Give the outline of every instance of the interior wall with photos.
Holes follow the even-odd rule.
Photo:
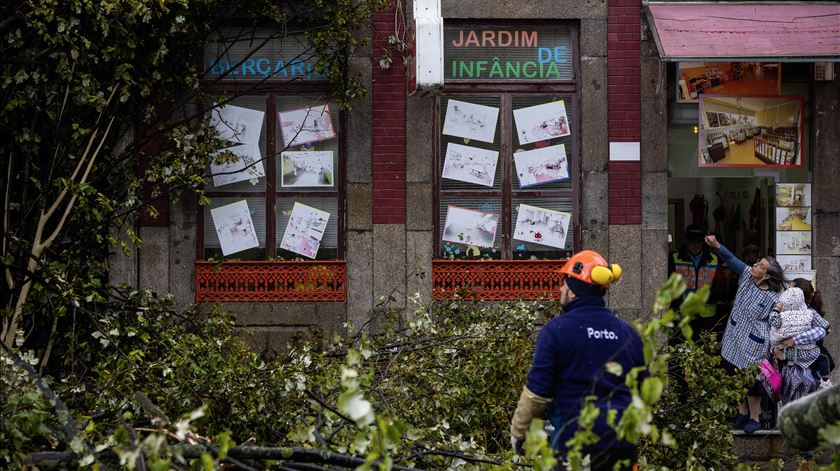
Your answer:
[[[804,152],[803,157],[804,165],[797,167],[737,167],[703,166],[699,164],[699,156],[701,152],[699,135],[701,119],[698,103],[679,103],[675,101],[675,90],[670,86],[668,95],[669,117],[667,133],[668,168],[669,176],[681,178],[696,177],[720,177],[724,178],[741,177],[771,177],[778,181],[805,182],[810,180],[809,172],[812,167],[810,159],[812,153],[811,98],[808,83],[804,81],[784,81],[784,71],[792,72],[792,67],[786,64],[783,70],[780,94],[784,96],[803,96],[802,116],[803,128],[801,135],[801,145]],[[675,64],[668,68],[669,73],[675,73]]]
[[[805,76],[806,68],[783,64],[779,90],[780,100],[767,106],[758,106],[763,98],[750,97],[750,90],[741,91],[742,99],[720,99],[715,95],[699,95],[702,108],[696,103],[680,103],[676,96],[678,90],[669,91],[670,122],[668,130],[669,208],[678,200],[682,205],[680,211],[669,210],[669,227],[673,239],[682,239],[675,231],[685,230],[673,220],[679,211],[685,224],[693,222],[691,204],[696,195],[704,195],[709,216],[705,220],[709,231],[721,232],[725,244],[739,257],[753,258],[756,254],[753,245],[758,247],[757,255],[774,255],[792,273],[805,273],[812,268],[810,252],[813,215],[809,206],[780,194],[786,192],[784,183],[791,183],[797,188],[811,187],[811,120],[810,90]],[[744,145],[731,137],[740,130],[755,128],[774,129],[796,126],[799,105],[801,109],[803,130],[800,134],[803,165],[799,167],[764,166],[760,164],[740,167],[702,166],[702,155],[705,133],[724,134],[728,146]],[[786,100],[785,96],[802,97],[802,101]],[[746,138],[760,137],[759,133]]]

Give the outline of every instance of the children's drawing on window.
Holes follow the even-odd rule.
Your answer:
[[[329,219],[330,213],[299,203],[295,202],[287,225],[282,240],[280,247],[308,258],[315,259]]]
[[[514,160],[520,187],[521,188],[569,179],[568,163],[564,144],[547,147],[514,153]]]
[[[498,152],[474,147],[448,143],[442,175],[445,178],[489,187],[493,187],[498,159]]]
[[[283,139],[285,148],[331,139],[336,136],[331,119],[329,104],[278,112],[278,121]]]
[[[258,240],[246,200],[242,200],[227,205],[212,209],[211,213],[222,251],[225,256],[259,246]]]
[[[459,244],[481,247],[493,247],[499,219],[498,215],[460,207],[449,205],[447,209],[447,215],[444,226],[442,240]]]
[[[264,120],[264,112],[247,108],[231,105],[224,105],[226,106],[213,108],[210,121],[210,125],[216,129],[219,138],[233,142],[253,145],[258,146]]]
[[[251,180],[255,182],[259,178],[265,175],[260,149],[258,145],[252,145],[247,144],[221,149],[218,153],[228,152],[237,156],[235,160],[218,163],[211,163],[210,167],[212,172],[213,186],[218,187],[242,181]]]
[[[571,133],[564,101],[561,100],[520,109],[513,111],[519,142],[520,145],[571,135]]]
[[[565,248],[571,214],[527,205],[521,203],[518,208],[517,218],[513,236],[515,240],[534,243],[562,249]]]
[[[470,139],[488,143],[494,142],[499,111],[498,108],[476,104],[450,99],[447,104],[447,108],[442,134]]]

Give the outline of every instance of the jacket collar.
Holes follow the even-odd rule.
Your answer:
[[[712,259],[712,254],[705,249],[701,251],[700,257],[701,257],[699,266],[704,266],[708,264]],[[682,260],[686,260],[690,261],[694,259],[688,251],[686,246],[682,246],[679,251],[679,255]]]
[[[586,310],[592,308],[600,308],[604,309],[606,305],[603,296],[584,296],[575,299],[564,306],[563,305],[564,314],[569,314],[577,310]]]

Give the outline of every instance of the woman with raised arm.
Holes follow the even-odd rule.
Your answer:
[[[725,331],[722,342],[722,366],[728,371],[733,372],[737,369],[745,369],[770,356],[770,312],[778,301],[780,294],[785,289],[784,272],[778,262],[772,257],[764,257],[750,267],[736,257],[724,246],[719,243],[713,235],[705,237],[705,242],[718,253],[723,262],[728,263],[730,267],[739,277],[737,293]],[[745,433],[751,434],[760,429],[761,425],[759,421],[761,398],[765,393],[762,384],[756,380],[747,392],[747,399],[738,404],[738,414],[733,423],[733,429],[743,429]]]

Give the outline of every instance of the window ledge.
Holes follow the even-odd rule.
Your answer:
[[[558,299],[562,277],[560,270],[566,260],[472,260],[464,261],[439,259],[433,260],[432,267],[433,298],[438,300],[451,299],[462,294],[473,295],[487,301],[517,300]]]
[[[243,261],[217,262],[195,261],[196,281],[196,302],[233,301],[252,302],[346,302],[346,260],[335,261]]]

